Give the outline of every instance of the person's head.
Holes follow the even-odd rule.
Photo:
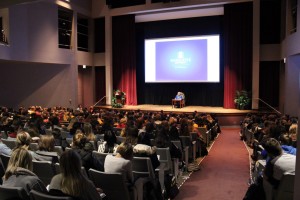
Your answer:
[[[292,144],[292,140],[289,136],[288,134],[281,134],[279,137],[279,141],[281,145],[286,145],[290,146]]]
[[[56,128],[55,127],[53,131],[52,132],[52,133],[55,139],[61,139],[61,133],[60,129]]]
[[[149,134],[145,132],[141,132],[138,136],[137,144],[138,143],[139,144],[144,144],[150,146],[151,146],[151,139]]]
[[[28,132],[22,131],[18,133],[16,137],[16,148],[23,147],[24,147],[28,148],[31,142],[31,137]]]
[[[271,157],[276,157],[282,154],[282,149],[280,145],[279,141],[277,141],[277,140],[273,138],[269,138],[263,145],[264,148],[267,152],[270,158]]]
[[[5,173],[4,178],[6,180],[12,175],[16,173],[18,167],[19,168],[24,168],[29,170],[32,171],[32,157],[28,151],[24,148],[21,147],[14,150],[13,151],[9,160],[7,168]]]
[[[63,152],[60,158],[60,169],[63,176],[66,177],[68,176],[75,177],[81,174],[81,165],[82,167],[81,159],[77,152],[72,150],[68,150]]]
[[[116,135],[115,135],[113,131],[109,130],[106,130],[104,133],[104,139],[107,143],[108,146],[113,146],[117,141]]]
[[[93,133],[92,125],[89,123],[84,123],[83,126],[83,132],[87,135]]]
[[[40,137],[39,144],[39,150],[43,151],[47,151],[52,152],[54,151],[55,141],[54,136],[52,135],[43,135]]]
[[[86,179],[82,173],[81,165],[82,167],[81,159],[77,152],[72,150],[64,151],[60,158],[60,169],[62,177],[61,188],[62,192],[69,195],[74,196],[80,196],[81,193],[87,191],[82,191],[86,189],[84,181],[86,181]]]
[[[131,144],[129,143],[124,142],[120,144],[117,149],[117,153],[119,153],[120,154],[122,158],[129,160],[131,160],[133,157],[133,148]]]
[[[86,136],[82,133],[84,132],[78,131],[77,131],[75,135],[73,137],[73,141],[72,146],[78,148],[82,149],[83,148],[84,148],[86,142],[88,142]]]

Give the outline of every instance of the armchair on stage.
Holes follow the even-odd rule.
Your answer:
[[[181,108],[185,106],[185,96],[183,92],[178,92],[174,99],[172,99],[172,108],[177,107]]]

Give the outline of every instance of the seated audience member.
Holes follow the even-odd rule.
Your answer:
[[[117,124],[116,128],[125,128],[126,126],[127,120],[124,116],[123,118],[121,118],[119,123]]]
[[[104,164],[104,171],[110,173],[122,173],[124,177],[124,179],[129,187],[133,185],[134,179],[133,181],[132,165],[131,161],[133,157],[133,148],[131,144],[129,143],[122,143],[118,146],[117,150],[117,154],[114,156],[110,154],[106,156]]]
[[[24,132],[26,131],[22,131],[18,133],[16,139],[16,145],[15,149],[22,148],[26,148],[24,149],[28,150],[31,155],[33,159],[33,160],[42,161],[52,161],[52,158],[51,158],[44,156],[39,155],[35,152],[27,149],[29,149],[30,142],[31,144],[32,139],[29,134],[30,133]]]
[[[70,147],[69,143],[67,142],[65,138],[62,138],[61,131],[62,130],[58,129],[55,128],[52,132],[53,135],[55,140],[55,146],[61,146],[64,151],[66,147]]]
[[[32,189],[42,192],[47,192],[47,190],[45,186],[42,182],[32,171],[32,157],[28,151],[24,148],[18,148],[14,150],[13,150],[4,176],[3,179],[3,186],[16,187],[21,187],[25,190],[28,195]]]
[[[61,173],[56,175],[53,177],[49,186],[49,193],[55,195],[62,195],[71,196],[81,200],[100,200],[101,198],[96,188],[92,182],[88,178],[83,175],[81,168],[81,160],[79,155],[73,150],[69,150],[64,152],[61,157],[60,162],[60,169]]]
[[[169,148],[170,152],[172,158],[179,158],[177,159],[182,160],[182,154],[181,150],[172,143],[166,131],[167,130],[162,129],[160,130],[159,130],[156,136],[155,141],[155,146],[158,148]]]
[[[39,141],[39,150],[36,151],[37,154],[44,157],[49,157],[52,162],[53,163],[54,163],[58,162],[59,158],[58,154],[54,150],[55,143],[55,139],[54,139],[53,135],[42,135]]]
[[[9,155],[10,156],[12,152],[12,150],[5,144],[0,141],[0,154]]]
[[[92,125],[89,123],[85,122],[83,125],[83,131],[85,135],[89,141],[95,141],[96,138],[92,128]]]
[[[150,142],[150,138],[147,133],[143,132],[139,134],[137,142],[133,149],[134,156],[139,157],[148,157],[150,158],[152,163],[153,169],[156,169],[160,164],[156,151],[156,147],[151,147]]]
[[[88,141],[88,140],[84,134],[79,130],[78,130],[76,134],[73,137],[72,149],[79,154],[82,164],[85,168],[87,171],[91,168],[95,168],[96,169],[94,160],[92,154],[93,149],[94,151],[94,147],[92,143]]]
[[[111,153],[116,154],[117,148],[118,147],[116,135],[112,131],[108,130],[104,132],[104,142],[101,144],[100,144],[98,148],[98,152],[103,153]]]
[[[139,129],[138,131],[137,127],[133,126],[126,128],[126,140],[125,138],[126,143],[129,143],[134,146],[135,145],[137,144]]]
[[[275,189],[277,188],[280,182],[280,181],[285,174],[295,174],[295,168],[296,156],[283,152],[279,142],[275,139],[273,138],[269,138],[263,146],[266,151],[268,155],[266,166],[264,170],[264,174],[263,178],[270,183],[273,187]]]
[[[292,144],[292,140],[289,136],[288,134],[283,134],[279,136],[279,141],[284,152],[291,154],[296,156],[297,148],[293,147]]]

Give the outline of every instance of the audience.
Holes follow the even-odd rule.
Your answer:
[[[110,154],[106,156],[104,167],[105,172],[112,173],[122,173],[126,182],[128,186],[132,186],[133,182],[134,184],[132,169],[132,165],[131,161],[133,157],[133,148],[131,144],[129,143],[122,143],[118,146],[117,150],[117,154],[115,156]]]
[[[39,141],[39,150],[36,151],[37,154],[44,157],[49,157],[49,158],[52,162],[54,165],[57,161],[58,163],[59,158],[58,153],[54,151],[55,141],[54,136],[52,135],[42,135]]]
[[[70,151],[65,151],[62,155],[60,159],[60,171],[61,173],[53,177],[49,186],[49,193],[55,195],[62,195],[71,196],[77,198],[81,200],[101,200],[100,195],[101,189],[97,190],[93,183],[82,173],[81,166],[81,160],[79,155],[73,150],[68,150]]]
[[[112,153],[105,158],[104,168],[104,172],[118,172],[122,173],[130,191],[133,193],[135,180],[133,179],[132,166],[131,160],[133,156],[145,156],[150,157],[154,169],[160,165],[156,151],[156,146],[162,148],[169,147],[172,158],[182,158],[182,153],[170,140],[180,140],[179,134],[189,136],[191,124],[195,129],[197,124],[193,122],[199,114],[191,115],[183,113],[179,115],[174,113],[139,111],[103,110],[95,108],[88,109],[81,107],[75,110],[60,107],[44,108],[37,106],[31,106],[28,110],[22,107],[17,111],[4,108],[0,109],[0,131],[4,131],[16,138],[16,148],[12,151],[18,151],[25,150],[33,160],[49,160],[54,163],[60,161],[61,173],[53,178],[50,185],[50,194],[71,196],[80,199],[96,199],[100,198],[96,188],[88,179],[82,176],[81,165],[87,170],[91,168],[98,169],[97,159],[93,157],[92,151],[96,149],[99,152]],[[61,131],[68,131],[67,138],[73,137],[71,146],[72,150],[68,150],[63,153],[60,158],[54,150],[54,146],[62,146],[64,150],[68,145],[61,135]],[[122,129],[121,135],[126,137],[125,142],[118,146],[114,129],[117,128]],[[211,127],[215,119],[204,120],[207,114],[201,116],[207,127]],[[39,146],[37,151],[28,150],[32,142],[38,142]],[[3,149],[9,156],[11,150],[0,142],[0,153]],[[102,135],[104,133],[104,142],[97,147],[97,141],[101,141]],[[46,192],[45,187],[38,191]]]
[[[100,144],[98,148],[98,152],[103,153],[111,153],[116,154],[117,148],[118,147],[116,135],[112,131],[108,130],[104,132],[104,142]]]
[[[160,164],[160,160],[159,162],[158,157],[156,151],[156,147],[151,147],[150,140],[150,138],[148,134],[144,132],[143,132],[138,135],[138,137],[137,144],[134,146],[133,151],[135,157],[148,157],[152,160],[151,161],[154,171]]]
[[[24,148],[17,148],[12,152],[3,180],[3,186],[16,187],[22,187],[26,192],[29,195],[30,190],[34,189],[34,190],[42,192],[47,192],[47,190],[45,186],[42,182],[32,171],[32,157],[28,151]]]
[[[84,134],[81,130],[77,130],[77,132],[73,137],[72,149],[79,154],[82,164],[86,170],[87,171],[91,168],[96,168],[93,156],[92,157],[92,152],[94,149],[94,145],[90,142],[88,140]]]

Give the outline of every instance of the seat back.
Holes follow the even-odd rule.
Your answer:
[[[73,138],[66,138],[67,143],[70,145],[72,144],[73,140]]]
[[[29,197],[26,192],[22,187],[12,187],[4,186],[0,185],[0,199],[3,200],[29,200]]]
[[[210,141],[208,133],[206,128],[204,127],[198,127],[198,131],[199,131],[207,147],[208,146],[209,146]]]
[[[3,166],[4,170],[6,170],[6,168],[7,168],[10,157],[10,156],[4,154],[0,154],[1,159]]]
[[[136,180],[141,177],[146,177],[155,178],[155,174],[153,169],[151,159],[148,157],[133,157],[132,162],[132,168],[134,179]]]
[[[73,200],[73,198],[72,197],[64,196],[54,196],[47,194],[43,193],[33,190],[31,190],[30,193],[30,199],[33,200]]]
[[[276,197],[273,199],[278,200],[293,200],[294,188],[294,181],[295,175],[291,175],[287,174],[288,175],[284,175],[281,180],[278,188],[274,195]]]
[[[55,166],[55,173],[58,174],[60,173],[60,164],[59,163],[55,163],[54,168]],[[82,165],[81,170],[84,176],[88,177],[87,173],[84,167]]]
[[[120,144],[125,141],[126,138],[121,136],[116,136],[117,140],[117,144]]]
[[[52,178],[56,173],[55,174],[55,169],[53,165],[52,166],[52,162],[48,161],[37,161],[33,160],[33,172],[39,177],[42,182],[46,185],[50,184]]]
[[[189,156],[187,156],[193,160],[195,160],[196,156],[196,143],[193,143],[190,136],[179,136],[182,142],[183,148],[186,149],[184,148],[189,147]]]
[[[1,139],[7,139],[8,137],[8,133],[7,135],[6,131],[1,131]]]
[[[38,143],[30,143],[29,148],[29,150],[33,151],[37,151],[39,148],[39,147]]]
[[[119,199],[126,200],[130,200],[130,197],[128,189],[126,184],[121,173],[107,173],[99,171],[93,169],[89,169],[89,175],[90,179],[94,182],[95,186],[101,188],[106,195],[108,200],[121,200]]]
[[[165,163],[165,170],[169,172],[169,173],[173,173],[174,172],[173,170],[172,159],[171,157],[169,148],[157,148],[157,152],[156,150],[157,155],[159,155],[159,159],[160,163]]]
[[[95,151],[93,151],[92,154],[93,158],[97,161],[98,167],[98,168],[100,171],[104,171],[104,165],[105,159],[108,154],[109,153],[102,153]]]
[[[9,138],[7,139],[1,139],[2,142],[11,149],[14,149],[16,146],[16,139],[14,138],[15,139]]]
[[[54,146],[54,151],[57,152],[58,155],[61,156],[63,152],[63,150],[61,146]]]

